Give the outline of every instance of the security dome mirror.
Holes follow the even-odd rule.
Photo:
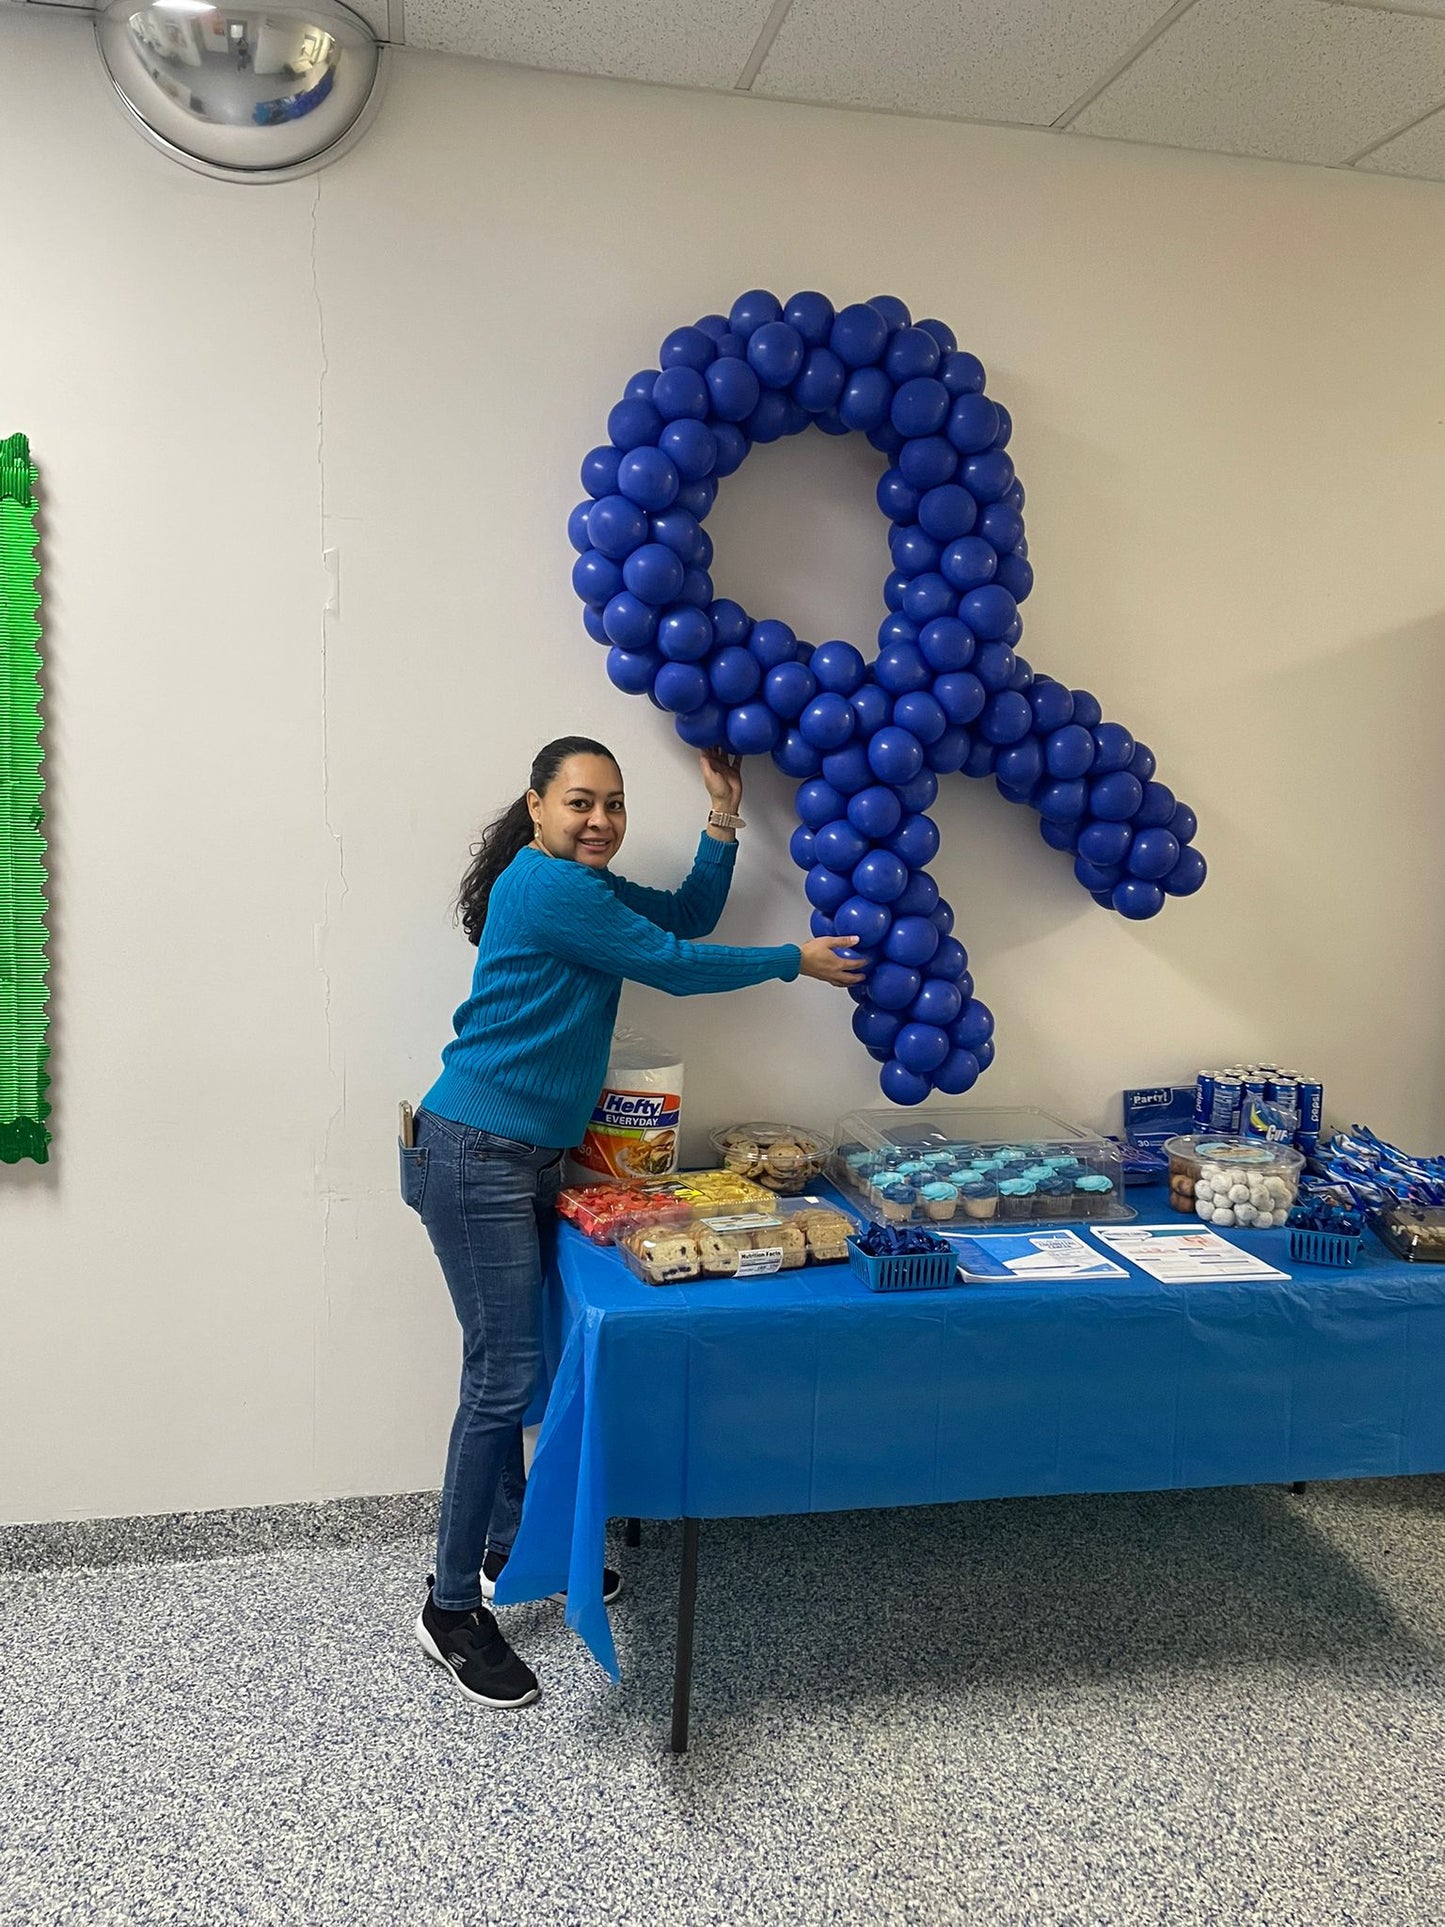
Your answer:
[[[209,0],[115,0],[96,20],[98,47],[118,96],[148,138],[175,159],[212,177],[249,182],[277,181],[316,170],[349,146],[362,132],[378,97],[381,49],[367,23],[329,0],[316,4],[209,4]]]

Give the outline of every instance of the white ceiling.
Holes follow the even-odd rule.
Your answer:
[[[1149,0],[349,0],[383,38],[417,49],[488,58],[532,67],[784,99],[958,119],[1397,174],[1445,182],[1445,0]]]

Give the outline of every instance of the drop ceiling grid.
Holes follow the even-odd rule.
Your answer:
[[[1340,165],[1445,99],[1445,18],[1318,0],[1198,0],[1072,123],[1080,133],[1237,154]]]
[[[759,94],[913,113],[1041,126],[1049,124],[1146,36],[1169,9],[1169,0],[974,0],[966,7],[953,0],[793,0],[751,91]]]
[[[603,5],[574,4],[572,0],[529,0],[521,6],[502,0],[407,0],[407,44],[416,49],[470,55],[539,68],[712,89],[732,89],[770,13],[770,0],[642,0],[609,0]]]

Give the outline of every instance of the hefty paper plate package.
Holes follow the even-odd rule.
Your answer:
[[[671,1174],[677,1167],[684,1066],[666,1048],[637,1033],[623,1030],[615,1033],[604,1086],[599,1094],[586,1135],[571,1156],[575,1168],[590,1177],[609,1177],[625,1181]]]

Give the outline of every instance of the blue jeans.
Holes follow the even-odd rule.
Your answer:
[[[528,1145],[421,1111],[415,1117],[415,1145],[400,1148],[402,1199],[420,1214],[436,1253],[462,1329],[463,1357],[459,1405],[451,1433],[441,1499],[433,1600],[443,1610],[468,1612],[481,1604],[479,1576],[484,1550],[509,1553],[519,1524],[525,1485],[522,1426],[542,1358],[542,1288],[553,1223],[551,1206],[561,1185],[562,1151]]]

